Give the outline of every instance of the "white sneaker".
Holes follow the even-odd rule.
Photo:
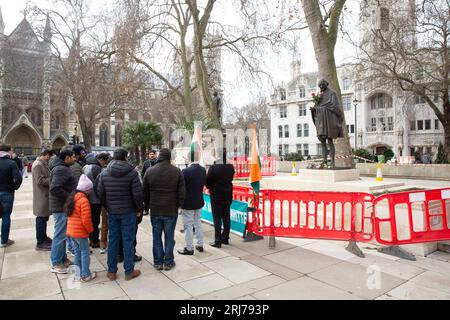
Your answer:
[[[105,254],[107,251],[107,249],[100,249],[100,254]]]

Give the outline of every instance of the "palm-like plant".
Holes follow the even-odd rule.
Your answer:
[[[138,122],[131,126],[127,127],[124,131],[124,144],[132,153],[138,165],[141,161],[139,160],[145,161],[147,150],[153,146],[161,144],[162,139],[162,135],[160,127],[156,124],[152,122]]]

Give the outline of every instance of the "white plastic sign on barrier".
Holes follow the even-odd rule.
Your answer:
[[[442,199],[450,199],[450,190],[442,190],[442,194],[441,195]]]
[[[409,201],[412,202],[422,202],[426,200],[425,192],[420,192],[422,193],[411,193],[409,196]]]

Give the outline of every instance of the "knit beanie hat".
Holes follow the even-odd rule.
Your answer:
[[[79,180],[77,188],[78,191],[85,192],[89,190],[93,189],[93,184],[92,182],[86,175],[82,174]]]

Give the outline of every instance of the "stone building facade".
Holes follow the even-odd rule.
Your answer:
[[[344,65],[337,68],[342,94],[342,100],[352,148],[364,148],[375,154],[381,154],[387,149],[392,149],[396,157],[413,156],[417,151],[422,154],[428,153],[435,159],[439,145],[444,139],[443,127],[434,113],[422,99],[410,93],[402,91],[398,86],[374,78],[369,67],[365,67],[363,72],[355,65]],[[301,61],[294,61],[291,66],[292,72],[291,80],[286,84],[281,84],[272,96],[269,105],[271,109],[272,153],[281,156],[297,151],[303,155],[320,155],[321,151],[309,108],[313,106],[311,94],[320,91],[317,87],[320,76],[317,72],[309,73],[301,73]],[[414,20],[414,0],[393,1],[389,0],[377,1],[365,0],[361,2],[360,39],[360,46],[365,46],[364,52],[376,55],[376,45],[369,36],[374,28],[385,28],[396,16],[409,17],[412,24]],[[435,102],[439,103],[439,98],[435,96]]]
[[[26,18],[7,36],[4,32],[5,27],[0,7],[0,142],[11,144],[17,153],[23,153],[27,155],[38,155],[42,148],[60,149],[73,141],[73,136],[77,137],[78,142],[82,142],[83,138],[74,108],[69,97],[60,94],[63,90],[55,80],[58,70],[58,61],[51,53],[52,32],[49,20],[47,20],[42,38],[39,38]],[[168,94],[163,87],[147,86],[151,88],[145,91],[145,104],[138,106],[128,104],[118,107],[114,115],[106,114],[95,126],[95,146],[108,146],[117,147],[123,145],[123,131],[125,127],[138,121],[152,121],[159,124],[163,132],[164,141],[163,145],[168,147],[170,143],[170,135],[173,130],[178,107],[168,108],[163,105],[169,103],[166,98]]]

